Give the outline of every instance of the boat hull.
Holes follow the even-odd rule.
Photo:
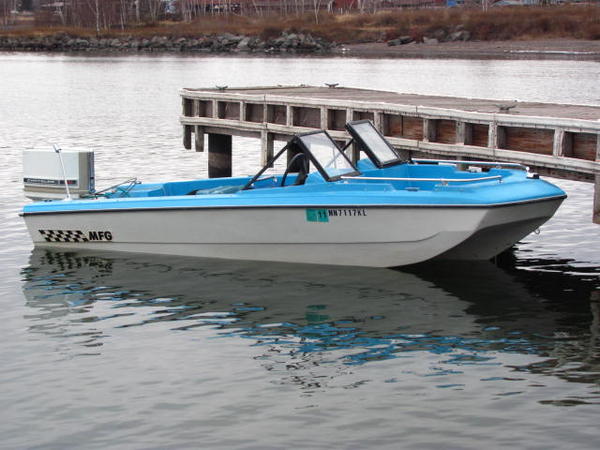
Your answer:
[[[438,257],[449,259],[488,259],[538,227],[550,217],[561,203],[562,197],[498,206],[442,206],[438,205],[362,206],[293,206],[149,209],[135,210],[49,212],[24,214],[26,223],[35,245],[59,248],[66,250],[101,250],[247,260],[381,267],[392,267],[417,263]]]
[[[532,232],[536,230],[553,216],[564,199],[560,198],[530,203],[511,205],[507,207],[499,207],[490,209],[483,220],[469,238],[455,247],[440,255],[435,259],[448,260],[488,260],[509,248]]]

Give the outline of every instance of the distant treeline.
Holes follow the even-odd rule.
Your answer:
[[[189,38],[227,33],[236,35],[253,36],[266,40],[279,36],[284,32],[310,34],[330,42],[347,43],[388,41],[407,36],[414,42],[422,42],[424,37],[433,36],[442,41],[457,31],[464,31],[469,40],[501,40],[555,38],[566,38],[600,40],[600,5],[579,5],[516,7],[495,7],[485,11],[479,8],[448,8],[380,11],[373,13],[334,14],[321,11],[316,15],[308,10],[304,15],[275,16],[271,15],[242,16],[233,14],[225,15],[197,15],[191,20],[182,22],[173,20],[152,21],[142,25],[122,21],[124,26],[106,26],[115,19],[103,9],[113,4],[112,13],[125,13],[121,3],[131,6],[131,2],[124,0],[71,0],[71,14],[75,16],[76,6],[82,9],[78,21],[73,17],[64,24],[48,27],[31,25],[0,30],[0,34],[16,36],[49,35],[56,33],[66,33],[73,36],[117,37],[121,35],[137,37],[165,36],[169,38],[180,37]],[[140,0],[140,5],[149,8],[152,1],[165,5],[160,0]],[[151,14],[151,9],[141,9],[140,14]]]
[[[365,5],[371,5],[370,11],[378,9],[384,4],[384,0],[61,0],[0,0],[0,19],[4,25],[13,25],[20,20],[19,13],[32,13],[35,25],[40,26],[54,25],[93,28],[98,32],[169,20],[189,22],[200,16],[263,15],[303,15],[311,12],[316,19],[319,11],[344,11],[348,9],[363,11]],[[428,5],[432,2],[442,2],[446,0],[411,0],[418,3],[423,2]],[[336,1],[344,6],[335,6]]]
[[[61,1],[51,0],[0,0],[0,16],[4,16],[4,23],[18,22],[19,17],[14,12],[30,12],[33,16],[35,25],[40,26],[57,25],[90,28],[94,28],[97,32],[114,28],[124,29],[130,25],[157,21],[163,19],[176,12],[175,5],[177,4],[180,9],[193,4],[194,0],[167,1],[163,0],[65,0]]]

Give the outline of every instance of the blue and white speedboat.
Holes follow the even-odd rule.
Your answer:
[[[369,121],[357,121],[346,125],[355,143],[368,156],[354,165],[325,130],[295,136],[255,177],[237,177],[133,185],[79,199],[35,202],[25,206],[22,214],[35,245],[74,250],[106,250],[233,259],[383,267],[403,266],[436,258],[478,260],[490,259],[536,229],[551,217],[566,196],[562,190],[530,173],[518,164],[429,160],[404,160]],[[287,153],[289,163],[284,174],[267,175],[267,168]]]

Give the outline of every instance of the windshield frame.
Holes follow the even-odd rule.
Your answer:
[[[274,156],[251,178],[241,190],[243,191],[253,189],[254,184],[268,168],[272,168],[276,161],[289,150],[295,147],[311,162],[325,181],[330,182],[338,181],[346,176],[357,176],[362,174],[344,152],[325,130],[318,130],[296,135]],[[302,140],[303,137],[311,136],[316,134],[324,134],[332,146],[353,170],[339,175],[330,176],[310,149]]]
[[[409,162],[403,159],[397,150],[392,146],[378,129],[374,125],[370,120],[359,120],[348,122],[345,126],[347,130],[354,140],[359,146],[361,150],[365,152],[369,158],[378,168],[382,168],[396,165]],[[365,140],[356,126],[365,124],[369,124],[372,131],[374,131],[381,141],[381,143],[387,147],[396,157],[388,160],[382,161],[371,147]]]
[[[330,182],[339,180],[345,176],[356,176],[362,174],[342,150],[333,139],[326,130],[318,130],[311,132],[303,133],[295,136],[290,142],[297,144],[308,157],[326,181]],[[339,157],[343,158],[349,167],[354,170],[338,175],[330,175],[315,154],[310,149],[308,145],[303,140],[303,139],[315,135],[324,135],[332,146],[337,152],[333,159],[337,159]]]

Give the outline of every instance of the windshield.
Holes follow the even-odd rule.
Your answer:
[[[312,155],[316,161],[330,178],[337,177],[357,172],[352,164],[327,134],[322,132],[300,136],[299,138]]]
[[[297,185],[304,184],[308,174],[310,162],[315,166],[325,181],[336,181],[345,175],[357,175],[361,174],[326,131],[318,131],[301,135],[297,135],[271,159],[263,167],[256,175],[249,180],[242,190],[254,189],[255,184],[267,169],[273,166],[278,159],[287,152],[296,155],[288,162],[287,167],[278,185],[284,187],[289,172],[298,172],[293,184]],[[304,156],[301,164],[298,156]]]
[[[369,156],[377,159],[379,163],[379,166],[398,161],[400,158],[396,152],[388,143],[385,139],[376,129],[370,121],[363,121],[361,122],[355,122],[347,124],[347,129],[355,139],[357,139]]]

